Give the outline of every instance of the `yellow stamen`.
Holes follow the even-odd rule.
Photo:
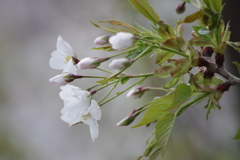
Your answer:
[[[63,62],[66,64],[69,60],[70,62],[71,57],[72,56],[66,55],[68,56],[64,59],[67,61]]]

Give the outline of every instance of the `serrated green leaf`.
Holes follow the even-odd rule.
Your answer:
[[[236,65],[237,68],[239,73],[240,73],[240,64],[238,62],[234,61],[232,63]]]
[[[180,79],[181,78],[172,78],[172,80],[168,82],[168,83],[163,86],[164,89],[169,89],[173,87],[177,84]]]
[[[179,84],[176,88],[176,89],[173,94],[173,101],[169,107],[169,108],[166,109],[165,112],[167,111],[171,111],[177,108],[182,104],[188,99],[192,92],[190,87],[184,83]]]
[[[175,121],[176,115],[172,113],[166,113],[165,115],[160,118],[157,122],[155,129],[155,136],[159,143],[160,148],[161,148],[159,157],[162,157],[165,153],[168,143],[172,130],[173,126]]]
[[[161,152],[161,147],[162,146],[158,145],[158,141],[156,146],[155,144],[155,146],[150,154],[148,158],[148,160],[159,160],[159,156]]]
[[[191,14],[186,17],[185,18],[182,22],[183,23],[191,23],[195,21],[203,16],[203,14],[202,10],[200,10],[196,12],[192,14]]]
[[[167,64],[169,65],[165,65],[160,67],[154,71],[154,76],[158,77],[159,78],[164,78],[170,76],[170,73],[174,67],[174,65],[172,64]]]
[[[160,20],[159,16],[157,14],[150,5],[147,1],[148,0],[129,0],[129,1],[135,9],[137,9],[141,14],[154,23],[158,23]]]
[[[139,31],[134,27],[124,22],[116,20],[106,20],[102,21],[98,21],[98,23],[107,22],[113,25],[117,25],[125,27],[131,30],[131,31],[136,33],[140,33],[140,31]]]
[[[164,110],[166,110],[171,104],[173,99],[173,95],[166,95],[162,97],[154,100],[148,108],[142,119],[139,124],[136,125],[131,128],[133,128],[138,127],[144,125],[145,125],[154,121],[155,121],[165,114]]]
[[[183,58],[181,59],[180,59],[175,62],[175,66],[172,70],[171,75],[173,78],[176,78],[181,76],[189,72],[189,70],[192,66],[191,65],[191,61],[187,58]]]
[[[240,141],[240,128],[239,128],[236,134],[233,139],[235,141]]]

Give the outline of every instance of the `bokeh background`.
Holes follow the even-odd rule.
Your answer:
[[[62,71],[52,70],[49,66],[49,60],[52,51],[56,49],[57,36],[61,35],[72,47],[80,59],[89,56],[105,57],[114,53],[92,50],[94,38],[108,33],[93,26],[88,20],[95,22],[100,20],[115,19],[134,25],[134,21],[150,29],[150,22],[141,15],[125,0],[4,0],[0,0],[0,71],[1,75],[0,86],[0,160],[111,160],[134,160],[144,151],[147,137],[154,130],[153,126],[133,129],[129,127],[117,127],[116,123],[126,116],[128,112],[150,100],[155,96],[161,96],[162,92],[148,92],[143,98],[138,100],[126,99],[124,95],[102,107],[103,116],[99,123],[100,135],[93,144],[91,140],[88,126],[82,124],[71,127],[60,119],[60,111],[64,105],[59,96],[60,88],[51,84],[48,80]],[[230,91],[226,93],[221,101],[222,111],[213,110],[208,121],[205,120],[204,103],[189,110],[181,116],[177,118],[164,160],[240,160],[240,143],[233,142],[232,138],[240,125],[239,92],[239,87],[232,87]],[[186,13],[182,15],[177,15],[174,10],[180,0],[148,0],[162,19],[173,26],[177,19],[195,11],[194,7],[187,5]],[[232,41],[240,41],[238,19],[240,3],[236,0],[228,0],[224,10],[224,17],[225,21],[231,20],[231,28],[234,33],[232,37]],[[153,58],[147,57],[136,63],[128,73],[139,73],[152,71],[156,66],[152,64]],[[226,66],[233,73],[239,76],[231,63],[231,59],[239,61],[239,54],[230,49],[227,55],[230,61],[226,62]],[[169,79],[159,80],[151,77],[144,85],[160,86]],[[90,80],[81,80],[73,83],[83,88],[93,85],[94,81]],[[185,38],[190,38],[191,25],[185,25]],[[103,73],[91,71],[82,71],[81,74],[95,74],[100,75]],[[105,93],[103,92],[93,98],[98,100]],[[126,87],[120,86],[120,90]]]

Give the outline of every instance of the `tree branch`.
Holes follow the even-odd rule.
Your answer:
[[[215,63],[214,63],[210,57],[200,57],[200,61],[199,65],[201,66],[205,66],[210,72],[217,73],[226,79],[227,79],[227,80],[231,85],[235,85],[240,86],[240,78],[236,77],[227,71],[224,67],[225,66],[220,67]]]

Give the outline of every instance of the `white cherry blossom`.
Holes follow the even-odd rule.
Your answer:
[[[91,99],[91,97],[90,92],[81,89],[75,86],[71,85],[66,85],[66,86],[59,87],[63,90],[59,93],[61,98],[64,102],[64,107],[61,111],[62,114],[61,119],[66,122],[71,126],[75,125],[82,122],[88,125],[89,124],[91,137],[93,141],[97,138],[99,133],[98,128],[97,120],[100,120],[101,116],[101,110],[99,106],[96,101]]]
[[[72,57],[75,57],[75,55],[71,46],[65,41],[63,39],[61,36],[58,36],[56,47],[56,50],[52,52],[50,60],[50,67],[54,69],[61,70],[63,70],[63,72],[67,72],[75,74],[77,73],[77,69],[75,65],[74,64]]]
[[[130,66],[133,62],[134,61],[126,58],[118,58],[120,59],[115,59],[110,62],[108,66],[110,68],[114,70],[121,70],[125,68]]]

